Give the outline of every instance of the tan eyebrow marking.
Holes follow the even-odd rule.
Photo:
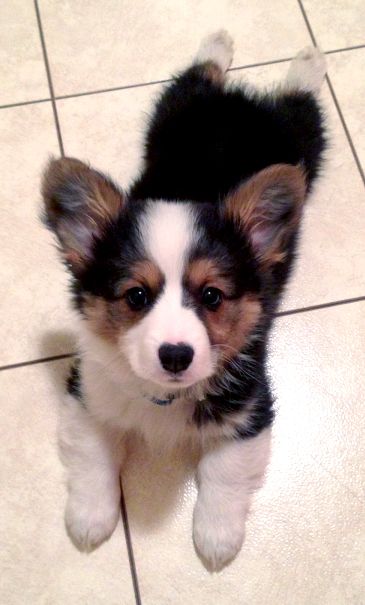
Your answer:
[[[129,288],[141,286],[148,287],[155,297],[162,287],[164,279],[162,274],[158,267],[151,261],[147,259],[136,263],[131,268],[131,277],[123,282],[120,297],[114,301],[110,301],[103,298],[91,295],[87,295],[84,300],[84,304],[83,308],[87,319],[92,330],[101,337],[105,339],[116,343],[122,334],[138,322],[141,318],[141,313],[132,310],[123,296]]]
[[[151,260],[148,259],[139,261],[131,268],[131,277],[122,284],[122,295],[130,288],[140,285],[147,286],[155,295],[161,288],[164,281],[163,275],[159,268]]]
[[[213,345],[219,345],[221,357],[226,360],[231,358],[236,354],[243,350],[259,321],[262,311],[262,306],[256,295],[252,293],[246,293],[241,298],[234,300],[224,300],[222,304],[215,313],[206,313],[204,320],[210,340]]]
[[[194,290],[208,285],[213,286],[219,289],[228,296],[232,293],[232,285],[229,279],[224,277],[219,269],[212,259],[206,258],[201,258],[191,262],[188,266],[185,273],[185,279],[192,288]]]

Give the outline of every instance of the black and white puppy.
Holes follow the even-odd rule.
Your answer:
[[[80,549],[90,550],[112,534],[119,516],[120,489],[119,476],[124,457],[126,435],[140,433],[148,445],[171,448],[184,441],[201,447],[201,460],[198,467],[198,497],[194,512],[193,535],[196,548],[212,569],[219,569],[236,555],[242,544],[251,495],[261,484],[269,456],[273,403],[265,367],[268,332],[293,260],[304,202],[320,167],[325,141],[322,115],[315,96],[325,76],[325,60],[315,48],[305,49],[292,61],[286,81],[271,94],[259,94],[245,87],[227,86],[224,76],[232,60],[232,41],[223,30],[204,40],[193,65],[169,84],[158,101],[148,128],[143,172],[125,195],[110,179],[74,158],[51,161],[44,176],[43,193],[47,225],[55,232],[72,278],[73,298],[80,317],[80,358],[69,379],[69,396],[61,414],[60,441],[68,475],[69,494],[65,519],[70,535]]]

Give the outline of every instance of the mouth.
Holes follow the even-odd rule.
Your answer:
[[[198,376],[193,372],[188,370],[175,373],[165,371],[161,372],[161,370],[158,375],[153,378],[151,377],[154,382],[164,388],[168,394],[170,389],[172,393],[176,393],[176,391],[183,390],[187,389],[196,385],[200,383],[207,378],[210,374],[202,376]]]
[[[201,381],[191,380],[192,377],[187,375],[187,372],[182,372],[175,374],[165,372],[162,378],[154,383],[160,387],[156,393],[152,387],[152,392],[148,393],[148,390],[144,395],[144,397],[154,404],[163,407],[168,407],[175,401],[179,399],[193,398],[200,400],[202,397],[203,389],[205,389],[204,385]],[[201,384],[200,388],[197,384]]]
[[[177,383],[183,383],[184,381],[184,377],[181,375],[169,375],[167,378],[167,382],[170,383],[174,384]]]
[[[160,370],[159,375],[160,373],[160,379],[161,383],[173,385],[177,385],[181,384],[183,385],[189,382],[189,372],[185,371],[176,372],[172,372],[165,370]]]
[[[145,397],[158,406],[168,406],[176,399],[180,397],[185,390],[194,384],[187,380],[187,378],[183,372],[176,374],[171,374],[166,372],[161,380],[156,383],[163,389],[162,392],[154,394],[146,394]]]
[[[171,388],[174,392],[177,389],[184,389],[190,387],[196,383],[196,379],[192,379],[192,377],[183,372],[183,373],[176,374],[170,375],[172,374],[165,374],[161,383],[162,384],[166,385],[167,388]]]

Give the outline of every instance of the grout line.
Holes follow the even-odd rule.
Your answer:
[[[332,84],[327,72],[326,76],[326,80],[329,87],[332,98],[339,116],[341,122],[353,156],[355,162],[365,187],[365,176],[364,172],[349,131]],[[316,39],[308,18],[301,0],[297,0],[313,44],[317,47]]]
[[[120,476],[121,498],[120,505],[123,524],[129,560],[133,586],[135,594],[136,605],[142,605],[142,602],[139,587],[136,567],[129,525],[126,506],[123,489],[122,480]]]
[[[52,106],[55,124],[57,135],[60,151],[61,156],[64,157],[64,149],[58,116],[53,86],[49,62],[46,47],[44,33],[42,27],[40,12],[38,4],[38,0],[34,0],[34,4],[37,20],[43,55],[44,61],[47,77]]]
[[[128,89],[149,86],[171,82],[175,78],[166,79],[141,83],[120,86],[103,89],[99,89],[85,92],[68,94],[69,95],[62,95],[55,97],[56,100],[60,100],[85,96],[100,94]]]
[[[310,306],[306,307],[298,308],[286,311],[281,311],[276,313],[275,317],[279,318],[285,316],[303,313],[337,306],[354,303],[362,301],[365,301],[365,296],[355,297],[350,299],[346,299],[315,305]]]
[[[124,90],[167,83],[173,81],[173,77],[165,79],[140,83],[119,86],[71,94],[53,96],[49,98],[0,105],[0,109],[4,109],[26,105],[42,103],[51,101],[53,105],[53,101],[75,98]],[[276,64],[292,61],[292,56],[286,58],[249,64],[232,67],[227,71],[236,71]],[[332,54],[365,48],[365,44],[329,50],[324,52],[324,54]],[[62,147],[63,147],[60,130],[58,115],[57,120],[58,131]],[[55,115],[57,115],[56,105],[54,104]]]
[[[73,357],[76,353],[66,353],[68,354],[63,354],[42,358],[12,364],[0,366],[0,371],[13,369],[22,367],[32,365],[59,360]]]
[[[356,164],[364,185],[365,187],[365,174],[359,158],[356,150],[349,130],[344,117],[341,109],[336,95],[331,81],[328,74],[326,76],[326,80],[329,87],[332,98],[335,105],[346,136],[354,158]]]
[[[19,102],[2,105],[0,105],[0,109],[4,109],[22,106],[47,102],[51,102],[51,98],[47,98],[43,99],[38,99],[29,101]]]
[[[343,52],[360,49],[365,48],[365,44],[358,44],[360,45],[355,45],[353,46],[336,49],[325,51],[324,50],[325,54],[332,54],[336,53]]]
[[[172,82],[176,78],[169,78],[165,79],[141,83],[124,85],[120,86],[103,89],[99,89],[91,91],[76,93],[65,95],[60,95],[55,97],[56,100],[60,100],[80,97],[118,91],[127,89],[140,88],[138,87],[150,86]],[[231,71],[240,70],[273,64],[290,61],[291,59],[290,57],[288,58],[279,59],[258,63],[249,64],[230,68],[226,71]]]
[[[323,303],[306,307],[297,308],[285,311],[280,311],[274,314],[276,318],[318,310],[348,304],[365,301],[365,295],[362,296]],[[0,371],[14,369],[26,366],[38,364],[60,360],[74,357],[78,353],[74,352],[63,354],[53,356],[26,361],[2,366],[0,366]]]
[[[317,47],[317,43],[312,29],[308,18],[301,0],[297,0],[300,9],[304,20],[306,25],[313,44],[316,48]]]
[[[99,94],[118,91],[122,90],[156,85],[157,84],[162,84],[174,81],[175,78],[169,78],[165,79],[146,82],[142,83],[132,84],[90,91],[65,95],[60,95],[55,97],[56,100],[61,100]],[[290,57],[288,58],[279,59],[258,63],[249,64],[230,68],[229,67],[228,71],[233,71],[246,69],[290,61],[291,59]]]
[[[288,58],[277,59],[263,62],[248,64],[243,65],[229,68],[227,71],[229,72],[232,71],[241,70],[258,67],[263,66],[276,64],[291,61],[293,57],[286,57]]]

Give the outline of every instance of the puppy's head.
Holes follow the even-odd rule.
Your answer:
[[[223,364],[244,349],[260,320],[262,313],[263,288],[274,268],[285,260],[289,243],[297,227],[305,194],[305,180],[300,168],[287,165],[277,165],[264,170],[242,184],[219,205],[179,202],[127,200],[119,189],[107,177],[76,160],[67,158],[51,162],[44,176],[43,193],[47,225],[57,234],[63,256],[73,276],[76,302],[90,330],[106,341],[127,359],[132,370],[138,377],[164,387],[169,391],[193,385],[213,375]]]

